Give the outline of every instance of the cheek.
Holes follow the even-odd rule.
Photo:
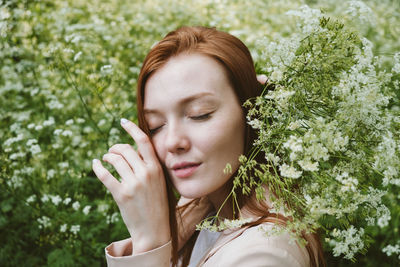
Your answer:
[[[166,163],[164,161],[165,150],[163,146],[162,147],[163,142],[162,142],[161,138],[157,137],[153,137],[152,140],[154,150],[156,154],[160,160],[162,164]]]
[[[213,130],[209,132],[208,137],[205,141],[205,144],[217,154],[224,158],[224,159],[235,160],[239,157],[240,154],[244,153],[244,121],[239,117],[237,121],[234,121],[225,119],[216,123]]]

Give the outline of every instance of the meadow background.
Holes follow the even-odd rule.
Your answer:
[[[291,35],[298,30],[296,17],[287,15],[288,10],[297,10],[305,5],[322,10],[327,16],[341,20],[346,26],[372,42],[374,54],[381,58],[381,70],[391,70],[395,63],[394,56],[400,49],[400,0],[343,1],[327,0],[285,0],[281,1],[267,0],[243,1],[235,0],[191,1],[169,0],[138,1],[120,0],[108,1],[14,0],[0,1],[0,236],[2,242],[0,249],[0,266],[105,266],[104,247],[113,241],[129,237],[112,198],[91,170],[91,159],[101,157],[112,144],[131,142],[130,138],[119,126],[120,117],[136,120],[136,81],[142,62],[150,47],[167,33],[183,25],[215,26],[238,37],[249,47],[256,62],[262,62],[263,48],[267,44]],[[395,266],[399,264],[400,195],[398,191],[388,195],[386,202],[391,212],[391,220],[388,226],[371,231],[372,244],[365,255],[359,254],[354,262],[334,256],[326,247],[327,266]],[[257,65],[260,72],[264,66]]]

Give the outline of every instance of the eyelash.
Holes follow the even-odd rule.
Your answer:
[[[208,114],[204,114],[199,116],[188,117],[194,120],[199,121],[207,119],[211,117],[211,113],[206,113]],[[158,127],[153,129],[149,129],[150,133],[150,135],[154,135],[162,126],[160,126]]]
[[[206,113],[208,114],[204,114],[199,116],[190,117],[191,119],[198,120],[208,119],[211,115],[211,113]]]
[[[149,129],[150,135],[151,136],[155,134],[162,126],[160,126],[158,127],[153,129]]]

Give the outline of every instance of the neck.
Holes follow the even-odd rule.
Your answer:
[[[220,211],[218,215],[220,219],[221,218],[233,219],[232,197],[229,197],[229,199],[225,199],[229,196],[230,191],[229,187],[225,186],[223,186],[223,187],[215,191],[207,196],[209,200],[212,204],[216,212]]]

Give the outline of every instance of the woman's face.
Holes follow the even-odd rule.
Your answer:
[[[239,166],[238,157],[243,154],[244,146],[245,121],[241,107],[222,65],[212,58],[201,54],[181,54],[168,60],[166,64],[152,75],[146,83],[144,107],[145,117],[152,135],[152,140],[157,154],[161,162],[167,169],[174,185],[181,195],[188,198],[194,198],[208,195],[222,189],[232,174],[224,174],[223,170],[227,163],[231,163],[233,173]]]

